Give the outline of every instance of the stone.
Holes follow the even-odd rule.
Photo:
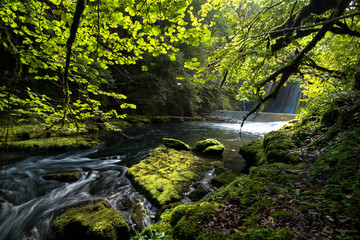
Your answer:
[[[220,145],[216,145],[208,147],[203,151],[203,154],[209,156],[221,156],[225,149],[225,148],[221,143]]]
[[[208,139],[201,141],[197,142],[195,147],[193,150],[196,152],[203,153],[204,155],[211,156],[221,156],[223,152],[225,149],[224,145],[222,144],[218,141],[214,139]]]
[[[201,141],[197,142],[195,148],[193,149],[194,151],[202,153],[206,148],[212,146],[216,145],[220,145],[221,143],[218,141],[214,139],[208,139]]]
[[[66,172],[48,173],[44,174],[43,177],[46,180],[55,180],[61,182],[73,182],[78,181],[81,177],[81,173],[78,171],[73,171],[71,172]]]
[[[136,199],[137,203],[134,207],[131,216],[132,221],[133,221],[136,226],[140,233],[144,228],[143,219],[143,210],[142,203],[140,199]]]
[[[172,148],[176,150],[183,150],[190,151],[191,149],[189,145],[179,140],[171,138],[163,138],[162,140],[165,146],[169,148]]]
[[[124,219],[116,210],[111,208],[108,202],[102,201],[95,204],[92,204],[77,208],[72,208],[68,210],[55,220],[53,227],[56,240],[77,240],[81,239],[102,240],[130,239],[130,230],[128,225]]]
[[[162,206],[171,203],[180,201],[186,192],[188,191],[191,184],[202,177],[206,171],[210,168],[210,164],[188,151],[180,151],[170,148],[156,148],[148,157],[137,164],[132,166],[126,173],[126,176],[130,179],[134,186],[138,189],[151,201],[158,206]]]

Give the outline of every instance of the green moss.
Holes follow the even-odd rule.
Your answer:
[[[201,200],[208,192],[207,190],[200,186],[200,187],[197,188],[188,195],[189,199],[194,202]]]
[[[265,135],[263,140],[257,140],[245,145],[240,145],[240,153],[246,161],[248,166],[252,166],[260,164],[276,162],[290,163],[295,164],[300,161],[300,157],[295,153],[292,152],[295,147],[295,145],[291,139],[291,133],[285,129],[283,129],[276,132],[271,132]]]
[[[219,187],[230,184],[235,179],[237,175],[232,172],[228,171],[230,172],[226,172],[222,173],[215,177],[211,179],[210,183],[216,187]]]
[[[251,216],[250,216],[245,219],[244,218],[243,225],[246,227],[253,227],[257,226],[257,223],[258,225],[260,219],[259,218],[257,215],[253,215]]]
[[[189,145],[179,140],[170,138],[163,138],[162,141],[166,147],[175,149],[176,150],[183,150],[190,151],[191,149]]]
[[[137,199],[137,203],[134,208],[132,213],[131,216],[132,221],[135,223],[137,228],[142,230],[144,228],[143,223],[143,209],[142,204],[140,199]]]
[[[264,162],[265,160],[265,152],[263,148],[262,149],[263,143],[263,139],[259,139],[248,144],[241,145],[240,148],[240,153],[244,158],[249,168],[250,167],[256,165],[261,162]]]
[[[204,155],[213,156],[221,156],[225,149],[225,148],[221,143],[220,145],[216,145],[207,147],[203,152]]]
[[[123,218],[116,210],[112,209],[108,203],[103,201],[96,204],[87,205],[83,207],[70,209],[57,218],[54,223],[54,231],[57,239],[81,239],[108,240],[125,239],[129,239],[129,227]]]
[[[158,148],[148,155],[150,156],[129,169],[126,174],[131,180],[135,186],[139,187],[141,191],[145,193],[156,205],[161,206],[173,202],[179,201],[185,192],[189,190],[189,185],[201,176],[210,166],[203,160],[195,156],[191,152],[183,151],[178,151],[168,148]]]
[[[203,202],[203,203],[187,205],[181,205],[175,208],[172,212],[172,220],[176,216],[177,221],[172,221],[174,227],[173,230],[173,235],[175,239],[196,239],[196,236],[200,233],[202,228],[201,221],[208,221],[211,215],[215,212],[215,208],[219,206],[219,205],[215,203]],[[177,214],[178,210],[182,213]]]
[[[246,231],[240,231],[237,233],[228,238],[228,239],[235,240],[239,240],[258,239],[271,239],[271,230],[267,228],[263,227],[253,227],[255,228],[251,228],[244,230]]]
[[[289,240],[294,238],[294,233],[290,230],[284,227],[279,230],[273,233],[272,232],[272,236],[271,239],[282,240]]]
[[[208,139],[201,141],[197,142],[195,148],[193,150],[197,152],[203,153],[205,149],[211,146],[218,145],[223,145],[220,142],[214,139]]]
[[[90,139],[82,136],[70,137],[56,137],[37,139],[33,139],[21,141],[8,142],[8,146],[10,150],[27,150],[31,151],[42,150],[61,150],[82,149],[94,147],[100,145],[96,140]]]
[[[214,139],[208,139],[201,141],[197,142],[195,147],[193,150],[196,152],[203,153],[204,155],[211,156],[221,156],[225,149],[224,145],[223,145],[218,141]]]
[[[251,205],[251,209],[260,210],[270,208],[268,207],[272,206],[272,202],[270,200],[266,199],[262,199],[260,200],[259,200]]]
[[[270,213],[270,216],[278,220],[285,221],[290,219],[294,214],[294,213],[286,211],[274,211]]]

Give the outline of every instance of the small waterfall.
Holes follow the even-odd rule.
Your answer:
[[[281,88],[277,97],[276,100],[270,100],[270,101],[267,108],[266,108],[265,112],[280,113],[284,113],[295,114],[296,112],[297,105],[299,101],[301,93],[300,87],[301,83],[290,83],[286,86]]]

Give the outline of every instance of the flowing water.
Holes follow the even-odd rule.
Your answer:
[[[0,204],[0,240],[39,239],[53,239],[51,227],[53,220],[65,210],[70,207],[105,199],[124,216],[130,226],[137,230],[130,216],[129,206],[136,204],[136,199],[140,199],[149,216],[156,212],[156,208],[149,202],[133,187],[125,176],[127,168],[143,159],[151,151],[158,146],[162,146],[161,139],[165,137],[177,138],[193,146],[198,141],[208,138],[215,138],[224,144],[226,148],[223,158],[224,166],[239,174],[244,167],[244,161],[238,153],[239,145],[260,138],[267,132],[280,128],[285,122],[247,122],[242,129],[242,140],[239,135],[240,125],[232,123],[213,123],[196,122],[192,123],[173,123],[157,125],[152,125],[127,131],[125,136],[121,134],[112,134],[104,138],[105,144],[99,148],[83,151],[68,152],[60,154],[30,154],[1,156],[0,160],[13,159],[11,164],[2,166],[0,177],[0,196],[3,200]],[[43,175],[49,172],[76,171],[81,172],[81,179],[72,183],[67,183],[43,179]],[[149,224],[146,217],[143,225]]]

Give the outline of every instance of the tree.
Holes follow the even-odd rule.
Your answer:
[[[295,80],[305,82],[304,87],[308,96],[317,96],[325,91],[344,91],[349,84],[349,80],[359,68],[359,24],[360,6],[359,1],[343,0],[312,0],[306,1],[296,0],[248,1],[228,1],[222,9],[229,20],[231,35],[218,40],[218,47],[214,54],[209,57],[209,67],[197,69],[204,76],[215,73],[223,77],[223,82],[228,84],[242,82],[237,99],[243,100],[256,99],[257,103],[245,118],[259,110],[262,105],[270,99],[276,98],[280,88],[290,81]]]
[[[96,118],[106,119],[110,117],[121,118],[125,116],[119,112],[121,108],[135,108],[134,105],[125,103],[126,96],[120,93],[111,91],[111,75],[109,71],[109,66],[135,64],[145,54],[156,56],[160,54],[169,54],[170,60],[176,60],[175,54],[178,50],[176,43],[183,43],[197,45],[201,42],[211,44],[211,36],[207,24],[203,24],[203,17],[211,10],[207,4],[195,15],[191,10],[191,0],[148,0],[144,1],[126,0],[80,0],[76,2],[68,0],[32,0],[28,1],[14,0],[5,0],[1,2],[0,17],[0,39],[5,50],[10,53],[14,60],[14,74],[6,77],[7,81],[3,82],[0,91],[0,111],[8,111],[10,118],[19,114],[32,114],[40,117],[51,127],[60,122],[73,121],[77,127],[83,119]],[[55,95],[49,96],[41,87],[37,87],[35,91],[26,80],[34,79],[48,86],[61,89],[62,96]],[[119,109],[104,110],[100,101],[101,97],[111,98],[119,102]],[[25,86],[26,90],[18,90],[19,84]],[[187,16],[190,20],[190,24],[183,19]],[[144,65],[143,70],[148,69]]]

